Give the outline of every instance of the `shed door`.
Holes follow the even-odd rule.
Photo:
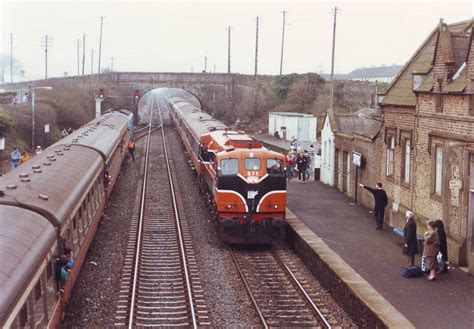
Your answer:
[[[309,141],[309,120],[305,118],[299,118],[298,121],[298,126],[297,139],[300,141]]]

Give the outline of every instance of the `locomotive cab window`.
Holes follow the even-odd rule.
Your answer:
[[[284,165],[282,161],[278,159],[267,159],[266,161],[267,173],[271,175],[274,174],[272,175],[284,174]]]
[[[261,160],[258,158],[246,158],[244,162],[245,169],[251,171],[256,171],[260,170],[261,166]]]
[[[199,156],[201,160],[205,162],[209,162],[210,160],[210,156],[208,151],[207,148],[204,147],[200,145],[199,148]]]
[[[238,159],[233,159],[229,158],[231,159],[222,159],[220,163],[220,175],[236,175],[238,172]]]

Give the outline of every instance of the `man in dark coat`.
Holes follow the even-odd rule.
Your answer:
[[[383,229],[385,207],[387,206],[388,202],[387,194],[382,188],[382,183],[378,182],[375,189],[368,187],[363,184],[358,184],[373,194],[375,203],[374,208],[374,216],[376,223],[376,229]]]
[[[404,237],[404,245],[403,254],[407,256],[411,265],[414,266],[415,256],[418,252],[418,245],[416,232],[417,228],[416,222],[415,222],[413,213],[410,211],[406,211],[406,223],[403,229]]]

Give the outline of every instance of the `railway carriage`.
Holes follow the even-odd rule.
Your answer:
[[[286,181],[283,155],[264,148],[259,142],[242,132],[230,130],[227,126],[193,105],[178,97],[170,98],[171,117],[175,124],[199,178],[200,190],[205,196],[214,220],[218,234],[222,239],[231,243],[267,243],[272,241],[275,236],[282,234],[285,225],[286,195]]]
[[[113,186],[125,153],[125,146],[128,139],[128,119],[121,113],[111,112],[87,124],[25,163],[0,178],[0,263],[2,267],[0,274],[0,327],[5,328],[37,328],[54,327],[60,319],[69,296],[96,230],[108,197]],[[57,257],[63,254],[66,247],[74,251],[75,261],[66,284],[60,284],[57,277]],[[112,180],[106,180],[111,174]]]

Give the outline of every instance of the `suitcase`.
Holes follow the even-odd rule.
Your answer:
[[[404,267],[402,271],[402,276],[406,278],[422,277],[424,274],[425,273],[421,270],[420,266],[407,266],[409,267]]]

